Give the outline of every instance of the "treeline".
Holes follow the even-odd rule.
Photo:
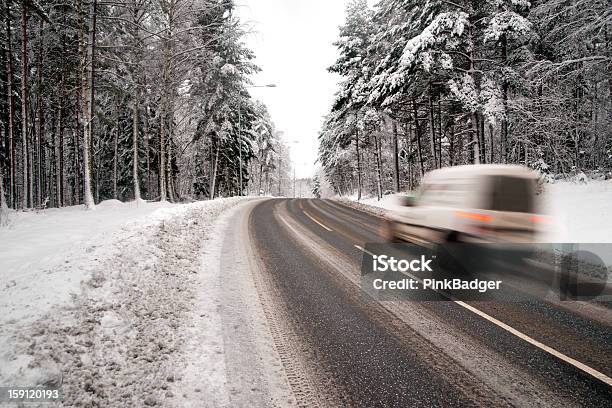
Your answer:
[[[183,200],[242,194],[252,191],[270,191],[279,178],[280,139],[264,106],[250,98],[248,76],[259,70],[253,63],[254,55],[244,44],[245,33],[235,13],[233,0],[33,0],[3,0],[0,12],[2,49],[0,55],[0,193],[3,205],[18,209],[52,206],[57,207],[83,203],[90,207],[105,199]]]
[[[612,164],[612,8],[609,0],[462,0],[450,1],[382,0],[371,10],[365,0],[352,0],[347,8],[346,20],[337,43],[339,59],[328,69],[344,77],[320,135],[319,159],[336,193],[347,194],[364,192],[380,196],[390,190],[413,189],[426,171],[445,166],[478,163],[519,163],[554,176],[589,171],[609,176]]]

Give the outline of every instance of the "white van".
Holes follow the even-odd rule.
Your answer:
[[[389,214],[384,232],[388,241],[405,241],[423,244],[430,244],[450,242],[476,242],[528,243],[533,241],[549,219],[538,214],[537,175],[527,168],[513,165],[466,165],[435,170],[426,174],[416,197],[397,196],[396,204]]]

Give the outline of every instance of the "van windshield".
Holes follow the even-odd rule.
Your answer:
[[[531,213],[534,209],[534,181],[531,179],[518,177],[502,176],[490,176],[491,199],[489,209],[495,211],[518,212]]]

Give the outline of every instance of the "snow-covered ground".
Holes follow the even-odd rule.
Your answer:
[[[612,242],[612,180],[601,181],[597,180],[591,180],[587,182],[579,182],[559,181],[545,184],[543,196],[544,209],[554,219],[554,234],[550,236],[550,241],[557,242],[589,243]],[[393,207],[393,196],[389,195],[378,201],[375,197],[363,198],[357,202],[356,195],[337,199],[353,205],[374,207],[373,211],[381,213]]]
[[[193,305],[179,333],[185,340],[182,351],[175,359],[175,377],[168,391],[175,397],[165,400],[163,404],[185,408],[192,407],[295,407],[296,403],[266,313],[270,305],[266,301],[265,291],[261,287],[261,269],[252,251],[249,235],[250,208],[258,203],[253,201],[224,212],[216,224],[212,239],[202,248],[200,273],[194,276],[194,287],[201,288],[195,292]]]
[[[104,202],[94,211],[86,211],[81,207],[26,213],[12,213],[9,227],[0,228],[0,372],[0,386],[22,386],[63,384],[66,405],[95,403],[99,406],[126,406],[159,405],[172,396],[169,384],[174,381],[173,355],[181,350],[184,340],[177,329],[182,325],[193,305],[196,277],[200,271],[202,246],[212,238],[213,225],[222,212],[242,202],[241,197],[180,205],[138,202],[123,204],[117,201]]]
[[[109,243],[127,238],[130,229],[152,215],[152,220],[162,217],[174,206],[168,203],[152,203],[140,202],[122,203],[116,200],[108,200],[99,204],[95,211],[85,211],[83,206],[77,206],[28,212],[11,212],[8,227],[0,227],[0,278],[2,294],[0,298],[0,326],[4,326],[9,319],[27,323],[47,312],[54,305],[69,301],[71,294],[80,292],[80,283],[90,272],[90,262],[109,255]]]
[[[593,180],[586,183],[560,182],[545,185],[545,197],[549,210],[558,226],[558,242],[597,243],[601,242],[608,243],[612,242],[612,180],[601,181]]]

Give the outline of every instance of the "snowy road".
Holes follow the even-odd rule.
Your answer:
[[[83,236],[61,247],[57,241],[52,262],[46,268],[29,267],[37,279],[22,279],[2,287],[5,323],[0,328],[0,385],[61,385],[65,395],[63,405],[196,407],[391,406],[608,406],[612,398],[611,376],[612,342],[610,310],[598,306],[538,301],[523,303],[374,301],[365,299],[360,288],[363,243],[379,242],[380,217],[329,200],[232,198],[154,209],[125,224],[109,225],[103,236],[86,240],[75,209],[42,216],[50,223],[60,222]],[[35,310],[21,308],[27,291],[48,281],[55,283],[55,298]],[[132,209],[118,206],[110,212],[77,213],[84,218],[131,217]],[[3,234],[27,234],[30,223],[17,223]],[[47,257],[47,240],[41,238],[42,254]],[[6,251],[3,261],[15,264]],[[35,241],[27,250],[36,255]],[[95,241],[100,250],[89,250]]]
[[[359,280],[362,252],[356,247],[368,242],[379,242],[378,229],[380,220],[376,217],[327,200],[294,200],[267,200],[255,206],[250,215],[250,237],[259,266],[260,294],[272,312],[270,316],[280,333],[272,337],[281,348],[291,350],[289,384],[300,392],[295,394],[298,403],[341,406],[605,406],[612,400],[611,374],[612,344],[609,309],[581,310],[547,302],[517,303],[479,302],[465,307],[453,302],[366,302],[359,292]],[[571,356],[576,365],[563,360],[563,356]],[[603,374],[603,380],[595,378],[592,373]],[[482,316],[487,316],[502,324],[493,323]],[[537,339],[536,346],[525,339]]]

